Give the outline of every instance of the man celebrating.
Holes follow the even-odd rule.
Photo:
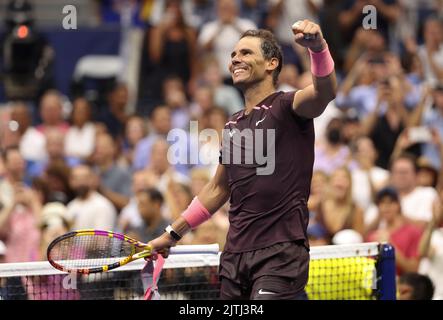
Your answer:
[[[167,227],[164,234],[149,243],[166,258],[169,250],[187,232],[207,220],[229,199],[230,203],[229,219],[230,223],[226,244],[220,263],[221,299],[299,299],[304,297],[304,288],[308,280],[309,249],[306,231],[308,220],[307,203],[314,159],[314,134],[313,119],[321,114],[329,102],[335,98],[336,82],[333,61],[319,26],[305,19],[296,23],[292,27],[296,43],[308,48],[311,58],[311,69],[313,76],[313,84],[296,92],[275,92],[279,74],[282,68],[282,52],[273,34],[265,30],[250,30],[244,33],[232,52],[229,68],[234,84],[242,90],[245,98],[245,108],[232,116],[226,125],[221,151],[220,162],[215,175],[174,223]],[[248,149],[257,147],[258,143],[249,143],[235,137],[247,131],[257,133],[258,129],[274,133],[266,136],[273,147],[273,159],[269,159],[270,148],[267,140],[265,152],[268,156],[268,163],[264,164],[246,157]],[[272,171],[259,171],[273,161]],[[240,160],[232,162],[232,156]]]

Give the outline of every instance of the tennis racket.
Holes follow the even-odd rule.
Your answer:
[[[148,257],[156,253],[152,250],[151,246],[120,233],[99,230],[90,229],[84,230],[73,231],[58,237],[51,242],[47,250],[47,258],[50,264],[55,268],[61,271],[73,273],[87,274],[105,272],[122,266],[135,260]],[[170,248],[170,254],[190,253],[209,254],[217,254],[219,250],[218,244],[213,244],[209,245],[183,245]]]

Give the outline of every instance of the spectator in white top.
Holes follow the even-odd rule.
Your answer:
[[[68,156],[84,159],[88,158],[92,153],[94,149],[95,137],[96,132],[95,130],[95,126],[91,121],[91,107],[89,102],[83,97],[78,97],[73,102],[72,119],[72,124],[67,133],[65,139],[65,154]]]
[[[405,153],[397,157],[393,162],[390,170],[391,174],[391,185],[398,190],[401,200],[401,205],[404,216],[413,222],[421,226],[425,226],[432,218],[432,207],[435,203],[439,203],[438,195],[435,189],[431,187],[421,187],[417,185],[417,166],[415,157],[409,154]]]
[[[230,82],[231,76],[228,67],[232,50],[240,37],[244,32],[250,29],[256,29],[257,27],[253,22],[247,19],[239,18],[239,10],[237,2],[234,0],[217,0],[217,20],[211,22],[205,23],[202,27],[198,42],[201,47],[210,52],[214,53],[221,68],[224,79]]]
[[[19,102],[15,102],[12,106],[10,118],[10,129],[14,129],[16,125],[16,132],[18,135],[20,153],[26,161],[41,161],[46,158],[45,137],[42,133],[36,130],[31,124],[31,116],[29,108],[25,103]]]
[[[432,17],[426,20],[423,30],[424,41],[425,41],[423,45],[419,47],[418,54],[424,69],[425,80],[434,85],[443,81],[443,27],[441,22],[438,18]]]
[[[419,269],[419,273],[428,275],[431,279],[435,287],[434,295],[433,299],[438,300],[443,300],[443,272],[442,274],[443,266],[443,212],[441,206],[437,205],[434,205],[433,212],[433,217],[426,227],[420,242],[419,251],[421,257],[423,258],[420,263]]]
[[[93,173],[90,167],[86,165],[78,165],[72,169],[70,179],[71,186],[76,196],[67,206],[67,215],[72,222],[71,226],[73,230],[82,229],[90,229],[88,228],[107,230],[113,230],[116,220],[117,214],[115,209],[111,202],[92,188],[93,179]]]
[[[367,210],[373,202],[374,197],[377,192],[387,185],[389,178],[389,172],[375,165],[375,162],[377,158],[377,152],[372,141],[369,137],[363,136],[355,140],[354,157],[357,163],[357,168],[352,171],[353,189],[353,197],[356,202],[363,210]]]
[[[118,228],[121,232],[126,233],[130,229],[141,227],[143,223],[142,218],[138,209],[136,197],[135,195],[143,190],[147,188],[146,175],[144,171],[135,171],[132,176],[132,191],[133,195],[130,199],[128,204],[122,209],[120,214],[118,218]]]

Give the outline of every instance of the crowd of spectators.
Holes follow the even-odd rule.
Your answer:
[[[443,49],[443,1],[371,0],[227,0],[209,1],[152,0],[138,2],[138,19],[144,20],[145,42],[143,68],[140,73],[140,88],[154,105],[146,107],[149,112],[127,113],[128,89],[125,83],[116,83],[106,96],[106,105],[97,112],[86,96],[63,94],[54,89],[44,92],[35,108],[20,99],[8,102],[7,107],[1,109],[2,133],[2,155],[0,163],[0,238],[5,244],[5,262],[44,260],[44,249],[50,239],[71,229],[86,228],[118,230],[143,241],[157,236],[170,221],[176,218],[211,177],[218,161],[218,144],[213,141],[199,141],[200,158],[197,164],[171,163],[168,152],[171,142],[166,138],[172,129],[183,129],[187,134],[182,144],[188,159],[192,158],[192,135],[210,128],[220,134],[229,116],[243,108],[242,95],[232,86],[227,66],[232,48],[244,31],[258,27],[273,30],[283,48],[285,64],[280,77],[278,90],[297,90],[312,83],[308,54],[294,43],[290,27],[298,19],[310,19],[320,24],[335,60],[339,84],[338,96],[315,122],[316,133],[315,160],[309,203],[310,221],[308,232],[311,245],[376,241],[390,243],[396,248],[397,274],[421,273],[429,275],[435,286],[434,297],[443,298],[443,219],[441,203],[443,199]],[[229,224],[227,203],[212,219],[184,238],[181,243],[198,243],[219,242],[222,248]],[[377,29],[366,29],[362,26],[366,4],[377,8]],[[112,23],[118,14],[111,1],[101,1],[103,12],[103,23]],[[193,120],[198,122],[197,133],[188,130]]]

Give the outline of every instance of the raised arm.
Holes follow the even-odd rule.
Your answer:
[[[332,58],[327,44],[323,37],[320,27],[316,24],[307,20],[295,22],[292,28],[295,35],[295,42],[302,46],[308,48],[311,59],[311,70],[313,78],[313,84],[296,92],[293,103],[293,109],[295,113],[304,118],[314,118],[319,116],[325,109],[329,102],[335,98],[337,89],[337,83],[334,68],[334,62]]]
[[[230,193],[225,167],[223,165],[219,165],[215,175],[208,184],[206,184],[198,195],[194,199],[188,208],[183,214],[172,223],[172,229],[181,236],[183,236],[198,224],[209,218],[229,199]],[[149,243],[155,250],[160,252],[164,251],[162,254],[166,257],[168,254],[168,250],[171,246],[175,246],[177,241],[171,237],[169,233],[165,232],[159,237],[153,240]]]

